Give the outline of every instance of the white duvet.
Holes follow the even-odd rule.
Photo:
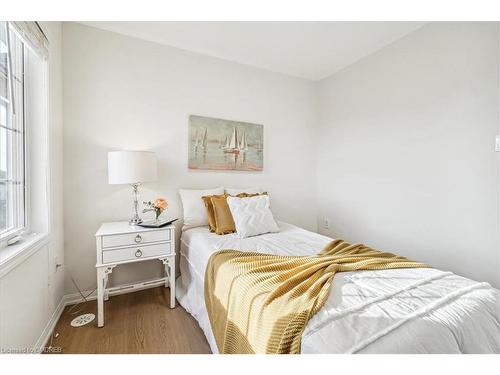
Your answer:
[[[329,299],[325,305],[309,322],[303,334],[301,352],[306,353],[500,353],[500,292],[486,283],[479,283],[451,273],[433,269],[396,269],[376,271],[363,271],[339,273],[335,276]],[[219,236],[209,232],[206,227],[193,228],[182,232],[180,258],[181,277],[177,286],[177,297],[181,305],[196,318],[205,334],[213,352],[217,351],[204,303],[204,273],[209,257],[213,252],[223,249],[232,249],[284,255],[310,255],[318,252],[332,239],[285,223],[280,223],[280,232],[242,239],[238,239],[233,235]]]

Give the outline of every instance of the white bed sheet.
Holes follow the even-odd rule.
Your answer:
[[[396,269],[376,271],[363,271],[339,273],[335,276],[330,296],[326,304],[309,322],[303,334],[301,352],[306,353],[500,353],[500,292],[485,283],[480,283],[446,272],[434,269]],[[183,232],[181,239],[180,260],[181,277],[177,285],[178,302],[198,321],[207,338],[213,352],[218,353],[204,303],[204,274],[209,257],[216,251],[223,249],[232,249],[284,255],[312,255],[320,250],[332,239],[280,221],[280,232],[242,239],[238,239],[233,235],[219,236],[209,232],[207,227],[192,228]]]

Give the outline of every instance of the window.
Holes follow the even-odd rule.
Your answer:
[[[0,265],[18,250],[23,250],[23,246],[10,248],[14,251],[3,251],[8,239],[22,233],[38,234],[31,239],[41,238],[50,232],[49,179],[50,168],[48,146],[48,69],[49,43],[38,22],[8,22],[0,21]]]
[[[26,166],[25,85],[25,64],[26,46],[8,22],[0,22],[0,240],[4,240],[23,231],[27,227]]]

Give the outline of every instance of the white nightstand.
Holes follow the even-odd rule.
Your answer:
[[[171,225],[159,228],[144,228],[131,225],[127,222],[103,223],[96,233],[97,255],[97,274],[98,327],[102,327],[104,323],[104,300],[108,299],[110,292],[123,289],[123,285],[106,289],[108,277],[117,265],[155,259],[159,260],[164,264],[166,277],[125,286],[132,290],[159,282],[164,282],[166,287],[170,286],[170,308],[175,308],[175,226]]]

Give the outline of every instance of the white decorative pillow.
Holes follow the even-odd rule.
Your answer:
[[[227,202],[234,220],[237,237],[242,238],[273,232],[278,232],[279,228],[273,217],[270,207],[269,195],[258,195],[260,196],[249,197],[247,198],[227,197]]]
[[[181,198],[184,216],[184,224],[182,230],[185,230],[191,228],[208,225],[208,219],[206,209],[202,199],[203,196],[212,195],[220,195],[224,193],[224,187],[217,187],[219,188],[201,190],[195,189],[180,189],[179,192]]]
[[[226,194],[233,196],[237,196],[237,195],[242,193],[255,194],[259,194],[263,192],[261,188],[257,187],[250,187],[248,188],[226,188],[225,190]]]

